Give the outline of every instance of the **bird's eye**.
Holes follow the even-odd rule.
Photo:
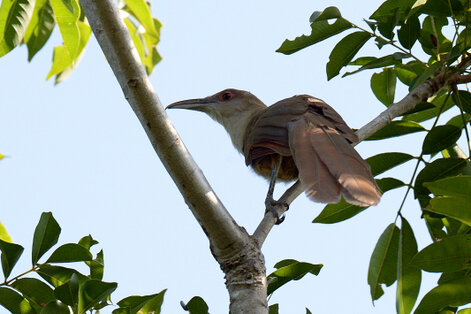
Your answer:
[[[222,101],[228,101],[232,99],[235,95],[231,92],[224,92],[224,93],[220,95],[219,100]]]

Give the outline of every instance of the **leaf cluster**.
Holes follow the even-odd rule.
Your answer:
[[[47,314],[97,312],[101,309],[110,305],[111,295],[117,287],[117,283],[103,281],[104,267],[104,255],[101,249],[94,257],[90,248],[99,243],[89,235],[82,238],[76,243],[66,243],[56,248],[43,263],[39,260],[57,244],[61,229],[59,225],[50,212],[43,212],[34,232],[31,258],[32,268],[10,279],[11,272],[24,251],[23,247],[12,242],[5,230],[0,235],[1,263],[5,282],[0,283],[0,305],[13,313],[36,313]],[[145,296],[131,296],[123,299],[117,303],[118,307],[112,312],[116,314],[146,312],[160,313],[166,289],[159,293]],[[84,274],[74,268],[67,267],[57,264],[72,263],[85,263],[90,273]]]
[[[383,287],[397,283],[396,309],[398,313],[410,313],[415,307],[415,313],[434,313],[444,310],[454,313],[458,312],[458,307],[471,302],[471,295],[469,274],[471,269],[471,241],[469,237],[471,230],[471,177],[469,128],[471,119],[471,94],[468,90],[459,88],[460,84],[470,82],[469,68],[471,61],[469,51],[471,43],[471,13],[470,0],[385,0],[365,23],[365,27],[357,26],[342,16],[338,8],[330,7],[313,13],[310,18],[311,34],[284,41],[277,51],[286,54],[291,54],[344,32],[349,32],[334,45],[326,67],[326,73],[329,80],[339,75],[344,67],[350,69],[344,72],[343,76],[353,75],[362,71],[373,70],[370,83],[371,90],[382,105],[387,107],[396,106],[396,86],[398,82],[406,85],[410,93],[421,86],[437,86],[435,94],[419,103],[412,110],[405,112],[366,140],[386,140],[410,134],[424,134],[419,155],[411,154],[405,146],[403,152],[385,152],[366,159],[375,177],[412,161],[416,166],[409,183],[392,176],[383,176],[376,180],[383,193],[402,187],[405,191],[404,199],[398,209],[395,221],[388,226],[378,240],[371,257],[368,276],[372,299],[376,300],[384,294]],[[419,252],[412,227],[402,213],[404,201],[411,190],[422,212],[423,220],[431,236],[432,244]],[[315,223],[337,223],[352,217],[367,209],[352,205],[343,200],[337,204],[328,204],[314,220]],[[416,305],[421,282],[421,271],[438,272],[443,273],[437,285]],[[357,56],[362,47],[369,42],[374,42],[380,52],[386,45],[393,49],[393,53],[381,56]],[[447,121],[440,121],[444,111],[453,117]],[[458,145],[464,137],[466,148]]]
[[[0,6],[0,57],[5,55],[19,45],[26,44],[28,51],[28,61],[32,60],[35,55],[43,48],[57,25],[63,40],[63,44],[54,48],[51,68],[46,78],[48,79],[54,76],[56,84],[64,80],[71,74],[82,58],[91,34],[91,30],[78,0],[4,0]],[[144,0],[128,0],[120,2],[120,9],[125,25],[129,30],[142,62],[148,74],[152,72],[154,67],[161,59],[156,47],[160,39],[160,33],[161,23],[151,15],[150,4]]]

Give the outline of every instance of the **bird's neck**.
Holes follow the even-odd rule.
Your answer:
[[[243,146],[246,133],[249,123],[255,118],[263,111],[267,108],[261,101],[260,103],[250,107],[250,109],[240,110],[234,111],[229,114],[211,113],[210,116],[221,124],[226,130],[229,134],[232,142],[234,146],[239,152],[243,153]]]

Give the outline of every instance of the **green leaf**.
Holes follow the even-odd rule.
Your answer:
[[[80,285],[78,307],[78,311],[81,313],[86,311],[90,309],[95,305],[109,297],[112,292],[117,288],[117,283],[112,282],[110,283],[97,280],[89,280]]]
[[[395,189],[406,185],[400,180],[394,178],[386,177],[387,178],[376,179],[377,185],[379,186],[380,190],[384,193],[390,190]]]
[[[0,240],[2,240],[6,242],[12,242],[12,240],[6,229],[2,223],[0,221]]]
[[[421,75],[416,78],[411,84],[413,83],[413,85],[408,85],[410,86],[409,91],[413,90],[426,81],[431,77],[442,67],[443,63],[443,61],[439,61],[434,63],[424,70]]]
[[[0,7],[0,57],[5,55],[19,44],[23,38],[28,24],[31,18],[35,1],[33,0],[2,0]]]
[[[55,26],[55,20],[54,15],[51,4],[49,0],[36,0],[36,2],[32,16],[31,20],[25,33],[24,40],[26,42],[28,49],[28,61],[31,61],[34,56],[45,44],[49,38]]]
[[[86,22],[78,21],[77,24],[80,34],[80,40],[78,48],[78,54],[76,58],[72,59],[68,51],[64,45],[54,48],[53,65],[52,63],[51,69],[46,79],[48,79],[54,75],[56,75],[55,84],[57,84],[62,81],[66,79],[72,72],[79,63],[83,55],[91,33],[91,29]]]
[[[341,68],[347,65],[353,58],[359,50],[371,37],[371,36],[368,32],[360,31],[359,32],[355,32],[348,35],[338,42],[330,54],[328,62],[326,68],[328,80],[329,80],[338,75]]]
[[[413,81],[418,75],[422,74],[426,67],[424,64],[418,61],[411,61],[406,64],[398,65],[397,64],[394,68],[395,73],[400,81],[406,85],[410,87]]]
[[[31,314],[36,313],[29,302],[18,293],[10,288],[0,287],[0,305],[1,305],[12,313]]]
[[[23,247],[17,244],[12,243],[0,240],[0,251],[2,252],[1,257],[2,268],[5,279],[10,275],[13,268],[17,262],[21,255],[24,249]]]
[[[351,28],[352,24],[346,20],[342,18],[338,18],[335,22],[331,24],[326,20],[315,21],[311,23],[311,35],[304,35],[297,37],[293,40],[286,39],[282,44],[276,51],[287,55],[291,54],[307,47],[331,37],[344,31]]]
[[[60,286],[68,282],[71,278],[74,273],[80,281],[78,282],[84,282],[90,279],[86,276],[73,269],[68,268],[60,266],[55,266],[47,264],[42,264],[36,272],[43,278],[55,287]]]
[[[388,153],[383,153],[370,157],[366,159],[371,168],[371,173],[375,176],[393,168],[406,162],[414,158],[414,157],[410,155],[405,153],[395,152],[386,152]]]
[[[35,229],[33,240],[32,249],[32,264],[35,265],[41,256],[57,243],[59,235],[60,235],[61,229],[57,222],[54,218],[51,212],[43,212],[41,216],[38,224]]]
[[[449,196],[444,196],[442,197],[436,197],[430,200],[429,204],[426,208],[426,210],[435,213],[444,215],[455,219],[470,226],[471,226],[471,211],[469,210],[471,207],[471,198],[461,198]]]
[[[447,124],[456,126],[460,128],[464,128],[466,124],[470,122],[471,120],[471,115],[466,113],[464,115],[458,114],[460,115],[455,116],[448,121]]]
[[[326,205],[322,211],[313,221],[313,223],[319,223],[330,224],[339,222],[350,218],[356,215],[366,209],[368,207],[362,207],[351,204],[345,201],[343,197],[342,197],[341,201],[335,204],[330,204]]]
[[[159,293],[150,295],[142,296],[130,296],[123,299],[117,303],[120,311],[113,311],[113,313],[121,312],[122,309],[126,309],[126,313],[134,314],[140,311],[146,313],[150,312],[152,313],[159,314],[161,311],[161,307],[166,289]],[[206,314],[208,309],[206,307]]]
[[[269,306],[269,310],[268,314],[278,314],[279,312],[279,307],[278,303],[274,304],[273,304]]]
[[[430,15],[437,17],[445,17],[454,15],[459,14],[463,11],[463,6],[461,1],[434,0],[433,0],[426,1],[417,1],[417,5],[413,13],[420,13]],[[453,10],[453,15],[452,13]]]
[[[70,310],[69,310],[68,306],[57,300],[55,300],[50,302],[41,310],[40,314],[70,314]]]
[[[318,11],[313,12],[309,20],[310,22],[311,23],[317,21],[333,19],[341,18],[341,14],[338,8],[334,6],[330,6],[323,10],[322,12]]]
[[[422,147],[422,154],[434,154],[455,144],[461,135],[461,129],[457,127],[450,125],[443,125],[441,126],[437,126],[430,130],[424,140]]]
[[[416,239],[412,229],[406,219],[401,218],[401,227],[399,239],[399,245],[397,278],[396,307],[398,314],[410,314],[417,299],[420,288],[421,278],[421,270],[410,265],[410,261],[417,252],[418,251]]]
[[[412,259],[411,263],[416,266],[426,271],[433,272],[453,272],[468,268],[471,266],[471,235],[466,234],[462,234],[444,238],[440,241],[434,242],[422,250]]]
[[[99,250],[101,251],[97,253],[97,257],[91,261],[85,263],[90,267],[90,278],[93,279],[102,280],[104,272],[104,261],[103,250]]]
[[[29,300],[34,303],[41,307],[45,305],[51,301],[55,300],[54,293],[50,286],[43,282],[37,279],[33,278],[21,278],[16,280],[12,283],[12,287],[20,292]]]
[[[192,314],[205,314],[209,313],[209,308],[205,301],[200,297],[198,296],[194,296],[189,302],[185,304],[182,301],[181,304],[184,310],[188,311]]]
[[[316,275],[318,275],[320,271],[323,266],[322,264],[313,264],[309,263],[301,262],[291,259],[287,259],[279,262],[274,266],[277,270],[273,272],[267,276],[268,287],[267,288],[267,294],[270,295],[276,290],[288,282],[294,280],[298,280],[302,278],[309,273]]]
[[[414,16],[410,18],[406,20],[406,21],[397,32],[399,41],[404,48],[407,49],[411,49],[418,38],[420,34],[420,24],[419,20],[417,16]]]
[[[422,184],[425,182],[432,182],[442,178],[453,176],[460,174],[466,165],[466,160],[459,158],[442,158],[434,161],[423,168],[417,176],[414,187],[414,194],[416,199],[421,195],[427,195],[431,192]]]
[[[415,0],[387,0],[371,15],[370,19],[373,19],[377,21],[377,25],[379,30],[382,35],[389,39],[392,39],[394,35],[393,30],[396,25],[401,25],[404,21],[407,15]]]
[[[88,235],[83,237],[79,240],[78,244],[82,246],[88,250],[90,250],[91,247],[99,243],[99,242],[94,239],[93,239],[91,235]]]
[[[455,176],[445,178],[431,182],[424,183],[423,185],[428,189],[435,195],[453,196],[458,198],[471,199],[471,176]]]
[[[393,69],[389,68],[385,68],[382,72],[378,73],[374,73],[371,78],[371,88],[377,99],[381,101],[384,105],[389,106],[394,102],[394,98],[396,85],[396,76]]]
[[[451,41],[444,36],[441,31],[444,25],[448,25],[448,20],[444,17],[437,17],[427,16],[423,21],[420,35],[419,40],[421,44],[423,50],[428,54],[432,56],[436,55],[438,53],[445,53],[451,51],[452,45]]]
[[[61,246],[55,250],[46,262],[47,263],[64,263],[71,262],[86,261],[90,261],[93,259],[92,255],[89,250],[78,244],[73,243],[69,243]]]
[[[343,77],[360,72],[361,71],[368,69],[380,68],[392,65],[397,65],[402,64],[401,60],[405,58],[409,58],[409,55],[398,52],[380,58],[370,57],[361,57],[349,63],[349,65],[361,65],[360,68],[352,72],[348,72],[343,75]]]
[[[57,299],[70,306],[75,307],[78,303],[79,282],[78,277],[76,274],[72,274],[69,281],[68,281],[64,284],[59,286],[54,290],[54,294]]]
[[[467,91],[461,90],[459,90],[458,93],[454,93],[453,92],[452,97],[455,103],[463,109],[466,113],[471,114],[471,93]]]
[[[147,33],[151,35],[155,40],[155,42],[158,42],[160,36],[155,27],[150,8],[149,4],[144,0],[126,0],[124,1],[131,11],[132,11],[133,15],[145,29]]]
[[[459,314],[471,314],[471,308],[468,308],[460,310],[456,313]]]
[[[435,313],[448,306],[457,306],[464,305],[471,302],[471,278],[465,277],[439,285],[426,294],[413,314],[426,314]]]
[[[80,7],[77,0],[69,0],[65,1],[61,0],[50,0],[55,17],[61,34],[63,39],[65,48],[71,60],[75,60],[78,55],[79,51],[80,39],[80,32],[77,23],[80,17]]]
[[[396,280],[397,270],[399,239],[400,232],[396,225],[393,223],[388,226],[380,237],[371,256],[368,273],[368,283],[370,286],[372,301],[379,299],[384,293],[381,284],[385,284],[388,286],[392,285]]]
[[[366,139],[368,140],[379,140],[394,137],[400,136],[404,135],[418,132],[425,131],[424,127],[417,123],[412,121],[393,121]]]

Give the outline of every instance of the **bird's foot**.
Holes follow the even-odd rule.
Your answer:
[[[287,211],[289,208],[289,204],[285,202],[274,200],[271,196],[267,196],[265,203],[266,208],[265,213],[270,212],[273,214],[276,219],[277,220],[275,224],[279,225],[280,224],[285,220],[285,216],[284,212],[280,217],[279,212],[283,212]]]

